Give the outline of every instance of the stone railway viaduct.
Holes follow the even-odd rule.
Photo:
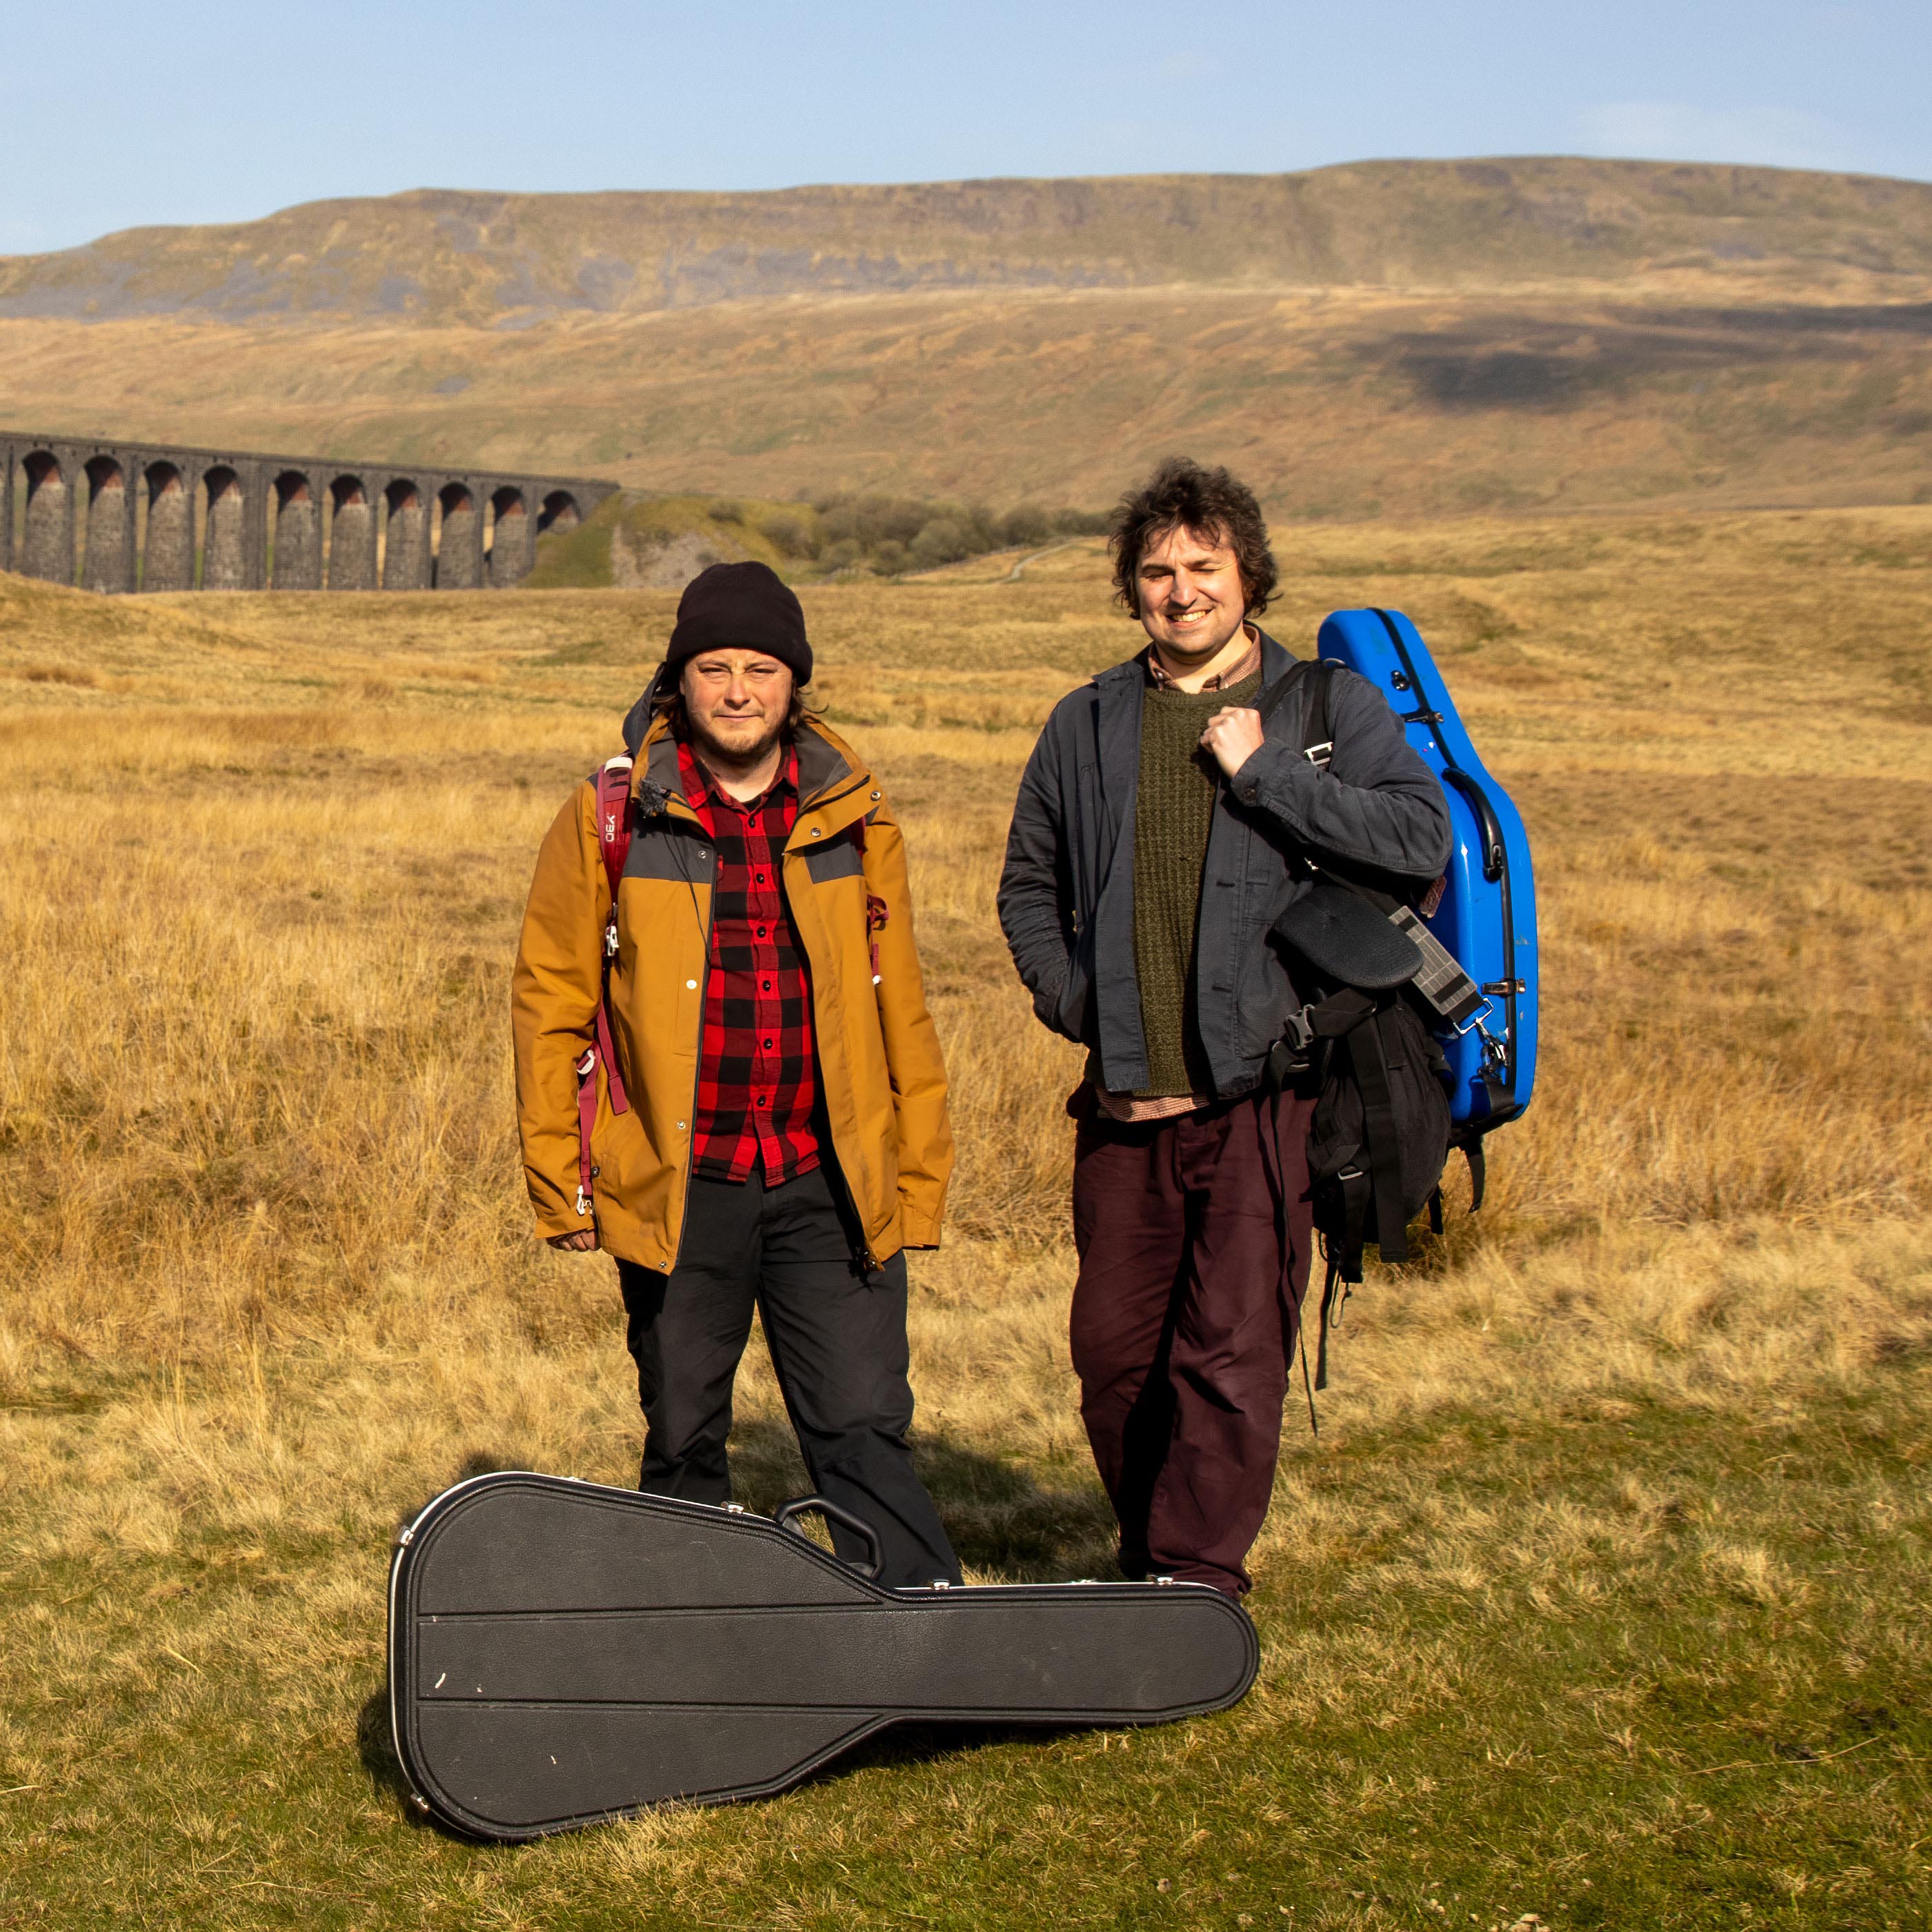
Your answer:
[[[619,488],[610,481],[286,456],[126,441],[42,436],[0,429],[0,569],[104,592],[231,590],[453,590],[513,586],[531,569],[537,535],[574,525]]]

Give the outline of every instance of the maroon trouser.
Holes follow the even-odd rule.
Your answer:
[[[1120,1522],[1121,1567],[1129,1576],[1164,1574],[1241,1594],[1250,1582],[1243,1564],[1267,1514],[1312,1238],[1304,1144],[1313,1102],[1262,1093],[1166,1120],[1124,1125],[1094,1112],[1079,1126],[1072,1204],[1080,1266],[1070,1316],[1072,1362],[1082,1384],[1082,1412],[1096,1464]]]

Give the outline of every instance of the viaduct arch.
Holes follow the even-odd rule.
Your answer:
[[[343,460],[0,430],[0,568],[99,592],[510,588],[521,582],[533,565],[538,535],[574,526],[619,488],[608,480]]]

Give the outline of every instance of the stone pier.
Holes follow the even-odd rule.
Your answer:
[[[437,553],[435,582],[438,589],[475,589],[482,585],[483,573],[483,522],[472,494],[462,485],[453,484],[445,487],[439,498],[442,514],[442,540]]]
[[[306,476],[291,470],[277,478],[275,484],[275,520],[271,582],[273,589],[316,590],[322,587],[322,555],[321,521],[315,494]]]
[[[146,546],[140,580],[142,589],[154,592],[188,590],[194,587],[195,553],[193,498],[180,469],[171,463],[160,461],[150,464],[146,472],[147,502]]]
[[[136,498],[121,465],[111,457],[98,456],[89,461],[84,470],[88,486],[87,526],[82,576],[83,587],[98,592],[121,592],[133,588],[136,548]]]
[[[367,590],[375,587],[377,549],[373,509],[364,482],[357,476],[346,476],[337,479],[330,489],[333,502],[332,538],[327,564],[327,584],[331,590]]]
[[[534,524],[522,494],[514,489],[500,489],[492,499],[494,538],[488,552],[489,580],[492,588],[508,587],[521,580],[533,562]]]
[[[610,481],[360,462],[0,430],[0,568],[97,591],[388,590],[512,588],[532,568],[538,534],[573,526],[618,489]]]

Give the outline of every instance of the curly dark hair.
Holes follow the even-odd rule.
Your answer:
[[[680,742],[688,742],[690,734],[680,674],[666,679],[664,674],[666,667],[661,666],[652,683],[650,705],[652,717],[665,716],[674,734]],[[786,716],[781,729],[781,741],[788,746],[794,742],[804,723],[821,715],[812,703],[809,688],[800,686],[794,680]]]
[[[1108,534],[1117,598],[1131,616],[1141,614],[1136,586],[1138,564],[1148,545],[1180,527],[1226,544],[1234,550],[1246,598],[1246,614],[1257,615],[1266,609],[1278,585],[1278,570],[1269,544],[1265,521],[1253,493],[1222,466],[1206,468],[1186,458],[1172,457],[1162,460],[1145,484],[1124,495],[1112,514]]]

